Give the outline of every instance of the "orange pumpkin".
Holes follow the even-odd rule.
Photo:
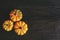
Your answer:
[[[16,9],[15,9],[11,11],[9,15],[10,15],[10,19],[14,22],[18,21],[22,19],[22,12],[20,10]]]
[[[26,23],[22,21],[19,21],[15,23],[14,27],[14,31],[15,31],[17,35],[22,35],[26,34],[26,33],[28,29],[27,24]]]
[[[4,30],[9,31],[11,31],[13,27],[13,22],[11,20],[8,20],[4,21],[3,25],[2,25]]]

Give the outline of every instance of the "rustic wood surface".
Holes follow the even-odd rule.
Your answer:
[[[60,40],[60,0],[24,0],[26,1],[18,0],[4,0],[0,1],[0,40]],[[17,36],[14,31],[13,29],[11,32],[7,32],[2,29],[2,24],[4,20],[9,19],[9,14],[12,9],[15,9],[13,8],[20,9],[23,13],[23,19],[22,20],[26,22],[28,25],[29,29],[26,35],[22,36]]]

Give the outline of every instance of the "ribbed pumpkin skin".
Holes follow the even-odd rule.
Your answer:
[[[2,28],[6,31],[11,31],[13,28],[13,22],[10,20],[5,20],[2,26],[4,27]]]
[[[22,17],[22,12],[20,10],[16,9],[15,9],[11,11],[9,15],[10,20],[5,20],[2,26],[4,27],[2,28],[6,31],[12,31],[10,30],[14,29],[14,32],[18,35],[23,35],[27,33],[28,29],[28,25],[23,21],[21,21]],[[14,23],[14,24],[13,25],[13,23]]]
[[[14,27],[14,31],[15,31],[17,35],[22,35],[26,34],[26,33],[28,29],[28,27],[26,23],[22,21],[19,21],[15,23]]]
[[[21,10],[15,9],[11,11],[9,15],[10,15],[10,19],[14,22],[19,21],[22,19],[22,12],[20,11]]]

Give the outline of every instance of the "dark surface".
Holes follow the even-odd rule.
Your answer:
[[[1,1],[0,2],[0,40],[60,40],[60,0],[24,0],[26,1],[18,0],[4,0],[6,1],[3,0]],[[26,35],[22,36],[17,36],[14,31],[13,29],[11,32],[6,32],[6,31],[2,29],[2,25],[3,21],[9,19],[9,14],[12,9],[15,9],[13,8],[20,9],[23,13],[23,19],[22,20],[26,22],[28,25],[29,29]]]

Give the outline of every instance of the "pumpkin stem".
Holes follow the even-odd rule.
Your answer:
[[[14,15],[16,15],[17,11],[15,8],[15,12]]]
[[[18,27],[21,29],[22,29],[22,27]]]

